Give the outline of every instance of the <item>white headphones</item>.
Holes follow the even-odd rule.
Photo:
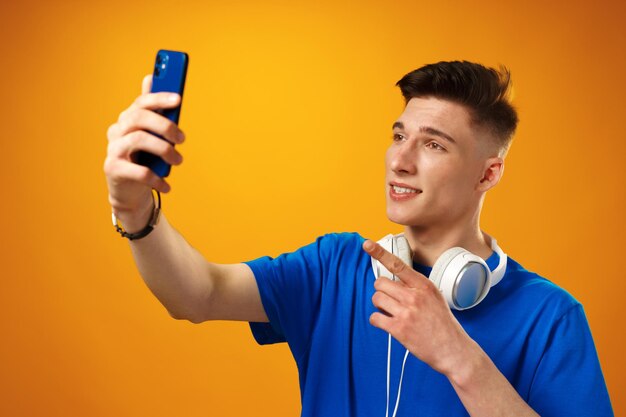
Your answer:
[[[474,307],[484,299],[492,286],[496,285],[503,277],[506,269],[507,261],[507,256],[497,244],[496,239],[491,237],[491,247],[499,256],[499,264],[492,273],[482,258],[460,247],[454,247],[445,251],[436,261],[430,274],[429,278],[441,291],[451,309],[462,310]],[[398,257],[412,268],[412,252],[407,240],[401,232],[398,236],[390,234],[378,241],[381,246]],[[394,280],[398,280],[384,265],[372,257],[371,261],[375,277],[384,276]]]

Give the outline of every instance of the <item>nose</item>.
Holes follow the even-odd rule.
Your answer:
[[[388,151],[388,157],[389,167],[395,174],[415,174],[417,171],[417,167],[416,163],[417,159],[415,141],[406,140],[400,143],[396,143],[392,144]]]

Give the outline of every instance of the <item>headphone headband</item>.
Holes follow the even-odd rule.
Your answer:
[[[492,287],[499,283],[504,276],[506,268],[507,262],[508,257],[497,244],[497,240],[489,235],[483,232],[487,236],[491,239],[491,248],[498,254],[499,258],[499,262],[496,268],[492,272],[492,278],[491,287]]]

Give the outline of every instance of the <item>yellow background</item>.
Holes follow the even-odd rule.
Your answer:
[[[106,153],[106,129],[139,93],[142,76],[150,72],[158,48],[185,50],[191,57],[181,123],[189,139],[180,148],[186,161],[169,176],[173,189],[162,202],[168,219],[197,248],[214,262],[231,263],[293,250],[328,232],[357,231],[370,239],[401,230],[385,218],[383,155],[390,140],[391,125],[404,106],[395,82],[403,75],[425,63],[466,58],[489,65],[506,64],[512,71],[521,123],[510,153],[502,183],[488,195],[482,219],[483,230],[494,235],[513,258],[564,287],[584,304],[617,416],[626,414],[623,380],[624,319],[625,151],[625,12],[620,1],[469,1],[461,2],[379,1],[257,2],[235,1],[107,1],[83,2],[4,2],[0,5],[2,161],[0,165],[2,237],[0,380],[0,414],[8,416],[295,416],[300,410],[296,368],[286,346],[257,347],[245,323],[214,322],[198,325],[172,320],[144,285],[134,266],[127,243],[113,231],[102,164]]]

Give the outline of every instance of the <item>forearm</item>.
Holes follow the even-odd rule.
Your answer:
[[[528,416],[538,416],[521,397],[484,351],[472,340],[453,372],[449,373],[448,378],[467,411],[473,417],[496,417],[513,416],[517,417]]]
[[[131,251],[138,269],[145,283],[173,317],[179,319],[187,319],[193,322],[202,321],[199,315],[203,305],[208,303],[212,287],[211,266],[198,251],[191,246],[178,231],[171,226],[163,214],[159,222],[148,236],[141,239],[130,241]]]

